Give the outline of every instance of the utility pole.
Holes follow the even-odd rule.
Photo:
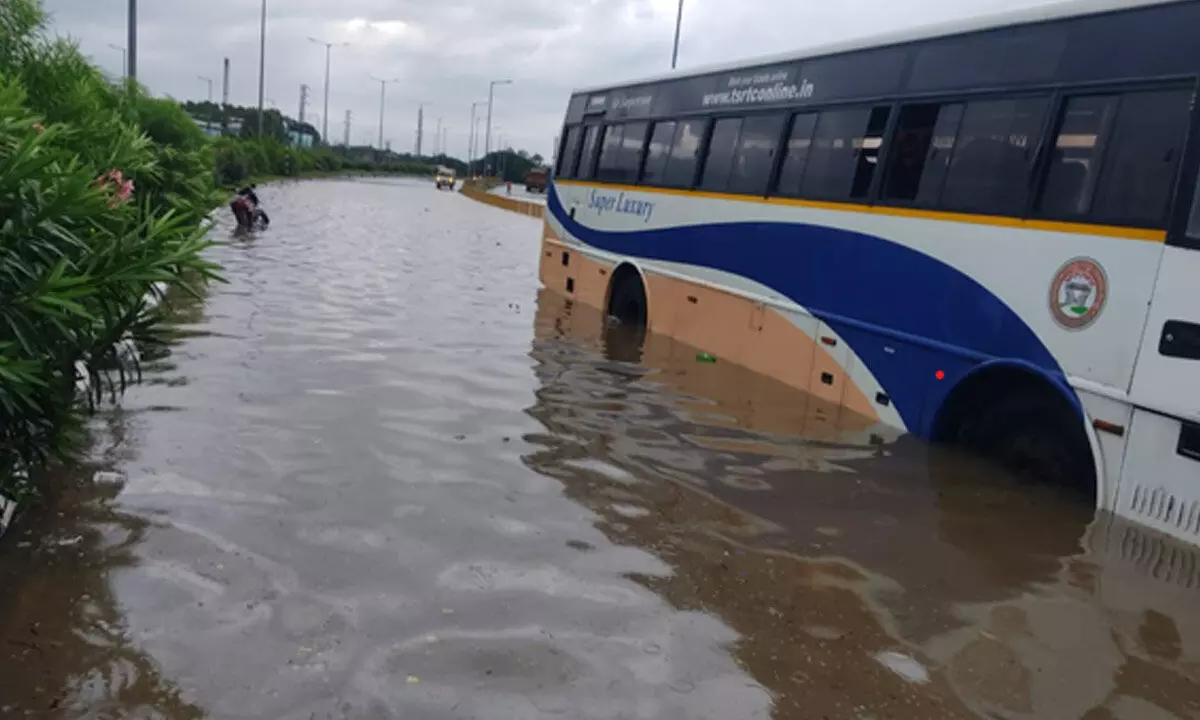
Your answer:
[[[486,169],[487,157],[490,152],[490,144],[492,125],[492,120],[494,97],[494,89],[496,85],[512,84],[512,79],[505,79],[503,80],[494,80],[490,82],[489,86],[488,107],[485,136],[485,151],[484,155],[485,173]]]
[[[261,7],[260,36],[260,56],[259,79],[258,106],[258,139],[263,139],[264,123],[265,68],[265,52],[267,9],[267,0],[262,0]]]
[[[385,117],[386,95],[386,85],[389,83],[396,83],[401,81],[397,78],[389,79],[382,79],[372,76],[371,79],[381,84],[380,110],[379,121],[378,148],[383,151],[384,143],[384,131]]]
[[[441,146],[441,155],[448,156],[447,140],[449,128],[446,127],[442,129]]]
[[[322,115],[322,140],[327,146],[331,144],[328,137],[329,98],[330,90],[330,77],[331,49],[336,44],[343,47],[348,46],[350,43],[330,43],[311,36],[308,38],[311,42],[324,46],[326,50],[325,65],[324,88],[324,103]]]
[[[136,81],[137,75],[137,18],[138,14],[137,7],[137,0],[128,0],[127,43],[127,79],[131,81]]]
[[[307,101],[308,99],[309,86],[305,84],[300,84],[300,97],[299,114],[298,119],[301,124],[305,123]]]
[[[226,132],[228,127],[228,116],[230,73],[230,61],[227,56],[223,61],[222,111],[221,120],[222,135]]]
[[[442,117],[437,117],[436,130],[434,141],[434,156],[440,154],[441,150],[440,146],[441,138]]]
[[[352,116],[351,110],[347,110],[345,116],[345,139],[344,137],[345,151],[348,153],[351,138]]]
[[[420,103],[418,109],[416,145],[416,154],[418,157],[422,156],[423,138],[423,108],[425,104],[432,104],[430,103]]]

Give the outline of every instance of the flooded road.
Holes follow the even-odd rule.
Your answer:
[[[1194,552],[1080,507],[1078,500],[1020,484],[974,462],[906,440],[881,445],[829,431],[836,410],[727,364],[697,364],[695,350],[652,336],[642,345],[606,326],[598,313],[537,289],[539,223],[412,181],[276,184],[261,193],[276,223],[263,235],[215,249],[228,279],[201,303],[181,302],[178,341],[145,364],[146,382],[91,423],[96,445],[87,467],[56,479],[63,489],[20,521],[0,545],[0,718],[579,718],[1076,718],[1200,718],[1200,565]]]

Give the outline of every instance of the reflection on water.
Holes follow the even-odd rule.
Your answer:
[[[0,717],[325,718],[1184,718],[1200,716],[1199,566],[1194,552],[1080,507],[1071,499],[1017,483],[978,463],[910,441],[739,368],[696,362],[695,350],[658,337],[641,338],[606,324],[598,312],[535,289],[538,223],[411,182],[290,184],[264,190],[278,217],[270,233],[216,250],[231,282],[181,310],[182,331],[167,355],[147,363],[147,383],[96,419],[96,456],[0,545]]]

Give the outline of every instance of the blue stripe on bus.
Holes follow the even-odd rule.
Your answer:
[[[609,232],[586,227],[569,216],[552,185],[547,206],[569,234],[584,243],[618,255],[700,266],[732,273],[765,285],[804,307],[827,324],[845,340],[886,391],[908,429],[926,438],[931,434],[935,413],[954,383],[988,358],[1005,358],[1047,376],[1077,405],[1076,395],[1066,386],[1061,368],[1034,332],[1011,308],[972,278],[935,258],[886,239],[843,229],[799,223],[746,222],[696,225],[639,231]],[[938,369],[946,373],[943,381],[934,380]]]

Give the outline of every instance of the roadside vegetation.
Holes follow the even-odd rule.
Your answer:
[[[196,292],[200,285],[216,278],[217,268],[201,256],[208,243],[201,223],[224,196],[215,186],[213,145],[175,102],[148,97],[138,86],[114,86],[68,42],[45,35],[45,16],[38,0],[5,0],[0,3],[0,492],[19,498],[33,491],[28,478],[52,459],[67,456],[79,445],[82,413],[106,396],[117,396],[137,374],[136,355],[127,348],[159,342],[165,329],[165,297],[173,291]]]
[[[233,187],[247,182],[281,178],[316,177],[327,175],[366,173],[433,176],[437,165],[386,155],[378,156],[368,149],[346,153],[330,148],[300,148],[289,146],[271,137],[262,139],[252,138],[219,137],[214,141],[216,181],[223,187]]]

